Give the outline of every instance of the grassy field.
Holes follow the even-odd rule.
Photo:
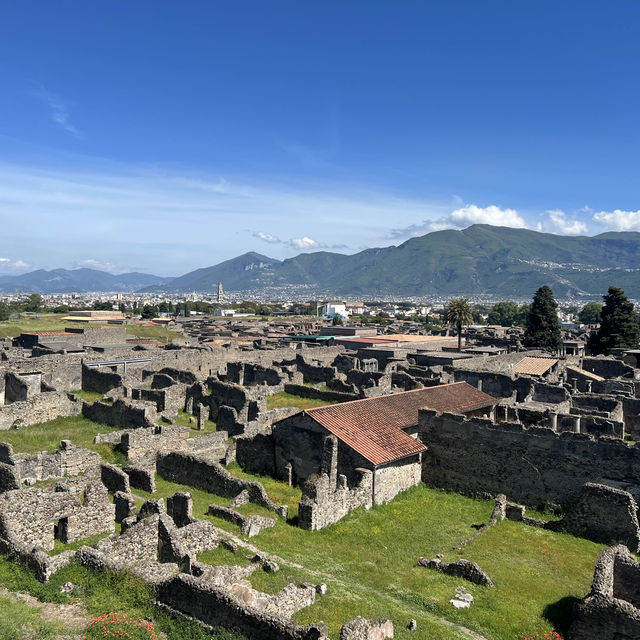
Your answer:
[[[217,429],[216,422],[209,419],[205,420],[204,429],[200,430],[196,429],[197,423],[190,423],[188,418],[195,417],[183,410],[179,410],[177,415],[174,419],[175,424],[181,426],[186,426],[191,428],[190,437],[192,437],[208,433],[216,432]]]
[[[7,337],[13,338],[24,332],[35,332],[64,331],[65,326],[85,326],[81,324],[65,322],[63,319],[66,314],[41,313],[37,319],[31,316],[22,316],[18,319],[0,322],[0,338]],[[183,337],[182,334],[167,329],[161,326],[149,326],[127,325],[126,332],[133,337],[152,338],[165,343],[176,337]]]
[[[82,416],[71,416],[73,417],[58,418],[48,422],[18,429],[11,429],[0,432],[0,441],[11,443],[16,453],[34,453],[44,450],[52,451],[58,449],[62,439],[69,439],[75,444],[92,450],[98,453],[108,462],[121,464],[125,457],[106,443],[93,444],[94,435],[116,431],[113,427],[96,423]]]
[[[357,510],[335,525],[318,532],[304,531],[294,526],[299,491],[275,480],[250,476],[234,465],[229,470],[236,476],[262,481],[274,501],[292,506],[289,523],[277,518],[276,528],[265,530],[250,542],[282,558],[281,571],[275,574],[256,572],[250,579],[254,587],[274,593],[290,582],[326,582],[329,591],[312,606],[300,612],[294,617],[300,624],[321,620],[329,625],[332,637],[337,637],[340,625],[357,615],[372,617],[390,617],[395,621],[397,638],[430,639],[464,637],[452,628],[441,625],[440,617],[476,631],[493,640],[520,640],[523,634],[556,629],[565,633],[572,602],[588,593],[596,558],[602,546],[569,535],[557,534],[507,521],[501,523],[460,551],[451,550],[456,544],[474,532],[474,527],[487,521],[494,504],[420,486],[408,491],[389,504],[369,511]],[[449,561],[462,557],[476,562],[487,571],[496,584],[496,589],[488,589],[417,566],[418,556],[434,557],[442,552]],[[154,497],[165,497],[178,490],[190,490],[194,499],[194,516],[208,518],[217,526],[242,537],[237,526],[205,514],[209,503],[228,504],[228,499],[157,479],[158,490]],[[200,560],[214,564],[245,563],[245,553],[241,551],[234,555],[222,550],[202,554]],[[458,585],[464,585],[476,599],[470,610],[455,610],[449,603]],[[238,509],[241,513],[273,516],[271,512],[248,503]],[[410,632],[404,628],[412,617],[419,621],[418,631]]]
[[[62,636],[64,629],[62,622],[58,624],[44,620],[39,610],[35,607],[7,596],[0,596],[0,640],[53,640]]]
[[[284,392],[280,392],[267,397],[267,410],[282,408],[296,407],[302,410],[336,403],[332,402],[329,402],[317,399],[308,398],[304,398]]]
[[[290,506],[288,522],[254,504],[239,506],[240,513],[265,515],[276,519],[276,526],[247,541],[279,557],[280,571],[272,575],[258,570],[250,579],[254,587],[274,594],[290,581],[328,584],[328,594],[318,597],[314,605],[299,612],[294,619],[302,624],[323,620],[329,627],[332,638],[337,638],[340,626],[357,615],[392,618],[399,640],[455,639],[466,637],[458,630],[445,624],[442,619],[481,633],[489,640],[521,640],[523,634],[551,630],[565,631],[572,603],[588,592],[600,545],[564,534],[558,534],[508,521],[500,523],[462,549],[454,552],[453,547],[487,521],[493,506],[491,501],[476,500],[420,485],[398,496],[392,503],[372,509],[354,511],[338,523],[319,532],[304,531],[296,527],[300,489],[268,477],[258,477],[245,472],[235,463],[228,467],[233,476],[262,482],[273,501]],[[93,614],[119,609],[133,615],[142,612],[157,619],[169,629],[172,624],[155,611],[145,587],[130,577],[123,578],[115,593],[104,594],[105,584],[118,584],[117,576],[100,577],[73,564],[55,576],[50,585],[40,585],[22,568],[0,557],[0,585],[13,590],[26,590],[41,598],[68,598],[58,590],[66,580],[83,585],[79,595]],[[96,450],[109,461],[122,462],[107,444],[93,445],[94,434],[112,430],[80,417],[58,419],[45,424],[2,433],[0,439],[13,443],[16,451],[32,452],[56,448],[61,439],[70,439],[75,443]],[[494,579],[496,589],[488,589],[417,566],[419,556],[433,557],[440,552],[448,562],[461,557],[477,562]],[[156,478],[156,494],[134,491],[141,498],[166,497],[177,491],[188,491],[193,495],[195,517],[208,519],[217,526],[243,539],[240,529],[234,524],[206,515],[209,504],[229,505],[230,499]],[[201,555],[200,560],[214,564],[245,564],[247,550],[240,549],[236,555],[219,548]],[[476,600],[469,610],[455,610],[449,603],[459,585],[464,585]],[[167,634],[170,639],[199,639],[179,625]],[[37,617],[31,623],[37,633],[46,634],[49,627],[44,623],[40,632]],[[411,618],[418,620],[418,629],[411,633],[405,628]],[[4,623],[0,614],[0,640]]]

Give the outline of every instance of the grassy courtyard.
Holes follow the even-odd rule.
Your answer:
[[[68,326],[81,327],[86,325],[76,323],[66,322],[62,319],[68,314],[41,313],[37,319],[33,316],[21,316],[17,319],[0,322],[0,338],[8,337],[13,338],[25,332],[39,332],[62,331]],[[177,337],[184,337],[181,333],[169,330],[163,326],[126,325],[126,333],[132,337],[151,338],[166,343]]]
[[[295,407],[301,410],[303,410],[336,403],[332,402],[329,402],[318,399],[309,398],[305,398],[284,392],[280,392],[267,397],[267,409],[286,408]]]

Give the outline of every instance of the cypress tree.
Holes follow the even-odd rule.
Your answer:
[[[640,328],[638,320],[638,315],[634,310],[633,304],[628,300],[622,289],[611,286],[603,297],[604,303],[601,313],[601,322],[599,330],[590,342],[592,352],[596,354],[602,353],[607,354],[612,348],[637,348],[640,341]]]
[[[562,337],[560,324],[557,314],[557,305],[550,287],[545,285],[539,288],[534,296],[530,311],[527,317],[524,339],[525,346],[539,348],[554,352],[559,350],[562,345]]]

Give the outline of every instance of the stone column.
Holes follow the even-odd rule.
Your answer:
[[[575,433],[580,433],[581,431],[581,417],[579,416],[575,416],[573,417],[574,423],[574,429],[573,429]]]
[[[550,424],[551,428],[555,431],[557,431],[557,427],[558,415],[557,413],[551,413],[549,417],[550,417]]]
[[[293,482],[293,467],[291,462],[289,462],[285,465],[285,469],[287,480],[288,486],[292,486]]]
[[[336,437],[332,435],[325,437],[324,443],[321,470],[321,472],[329,476],[330,487],[331,491],[335,490],[337,482],[338,458],[338,441]]]
[[[192,414],[193,414],[194,406],[194,399],[193,397],[189,397],[186,402],[186,412]]]
[[[202,404],[198,404],[198,417],[197,430],[205,430],[206,411],[206,407]]]
[[[587,391],[589,393],[591,393],[592,389],[592,382],[593,381],[590,380],[586,381]]]

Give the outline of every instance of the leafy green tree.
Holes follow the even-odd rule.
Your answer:
[[[464,298],[451,299],[445,310],[445,315],[446,321],[455,326],[458,337],[458,351],[461,351],[462,341],[462,333],[463,327],[471,324],[473,320],[471,307],[470,307],[468,299]]]
[[[344,323],[341,317],[337,315],[335,317],[334,315],[332,322],[333,326],[342,326]]]
[[[583,324],[599,324],[601,320],[602,304],[595,302],[589,302],[584,305],[578,314],[578,320]]]
[[[515,319],[514,326],[526,327],[528,317],[532,306],[529,302],[528,304],[524,304],[519,307],[517,315]]]
[[[601,353],[608,354],[612,348],[637,348],[640,341],[640,330],[638,314],[634,310],[633,304],[627,298],[622,289],[613,286],[608,288],[608,293],[603,297],[604,303],[602,308],[600,328],[590,342],[590,346],[593,353],[597,354]]]
[[[510,327],[515,325],[518,316],[519,308],[516,302],[510,301],[502,301],[492,306],[487,320],[490,325],[498,325],[506,327]]]
[[[534,296],[530,311],[527,318],[524,340],[524,344],[529,347],[536,347],[552,351],[558,351],[562,345],[562,337],[561,328],[557,313],[557,303],[554,298],[552,290],[545,285],[538,289]]]
[[[59,305],[55,307],[50,310],[55,314],[64,314],[69,313],[69,307],[66,305]]]
[[[35,293],[30,295],[29,295],[25,302],[24,310],[30,312],[38,312],[42,308],[43,300],[40,294]]]
[[[155,318],[157,314],[156,312],[156,308],[154,306],[150,305],[144,305],[141,314],[141,318],[146,319],[148,319]]]
[[[6,303],[2,302],[0,302],[0,322],[8,320],[11,312],[9,307]]]

